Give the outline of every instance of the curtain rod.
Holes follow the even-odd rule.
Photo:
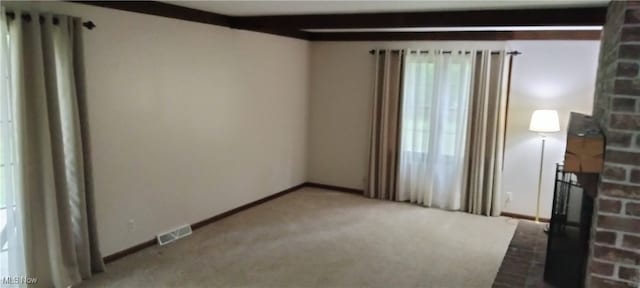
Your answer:
[[[516,56],[522,54],[522,52],[515,50],[513,51],[508,51],[504,54]],[[381,53],[384,53],[385,51],[406,53],[405,52],[405,50],[393,49],[395,50],[389,50],[379,49]],[[429,51],[423,50],[418,51],[414,50],[409,52],[411,53],[429,53]],[[449,51],[441,51],[442,54],[450,54],[454,51],[447,50]],[[377,49],[374,49],[369,51],[370,54],[375,54],[376,50]],[[491,54],[498,54],[501,52],[499,51],[491,51]],[[465,51],[465,54],[469,54],[472,52],[470,51]],[[481,51],[476,52],[481,54]]]
[[[90,20],[89,21],[83,22],[82,25],[83,26],[88,29],[91,30],[97,26]],[[30,14],[23,14],[22,13],[21,18],[26,21],[31,21],[31,17],[32,18]],[[15,13],[13,12],[6,12],[6,16],[10,19],[15,19]],[[54,16],[53,19],[53,25],[57,25],[59,22],[58,18]],[[39,18],[40,23],[43,23],[45,19],[42,15]]]

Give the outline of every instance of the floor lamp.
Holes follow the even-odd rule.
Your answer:
[[[536,209],[535,221],[539,223],[539,218],[541,191],[542,177],[544,156],[545,142],[546,133],[556,132],[560,131],[558,114],[556,110],[537,110],[532,113],[529,129],[530,131],[538,133],[540,135],[542,144],[541,149],[540,164],[539,171],[537,196]]]

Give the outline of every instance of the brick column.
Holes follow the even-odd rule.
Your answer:
[[[587,273],[587,287],[640,287],[640,73],[640,1],[612,1],[609,6],[603,33],[597,77],[595,101],[593,114],[600,124],[606,136],[605,166],[599,182],[599,190],[595,203],[589,265]]]

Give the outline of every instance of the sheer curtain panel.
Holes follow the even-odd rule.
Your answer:
[[[8,35],[9,93],[3,93],[2,110],[12,112],[13,127],[2,131],[14,135],[16,141],[6,141],[11,138],[2,138],[3,152],[8,142],[15,143],[13,150],[16,156],[13,168],[15,184],[13,194],[17,195],[16,210],[22,226],[24,251],[24,273],[15,276],[37,277],[39,287],[68,287],[90,277],[92,272],[104,270],[103,263],[99,252],[95,224],[88,144],[83,65],[81,23],[80,19],[57,15],[41,14],[22,11],[13,11],[15,16],[12,20],[5,19]]]
[[[23,220],[24,208],[24,202],[17,190],[16,176],[18,163],[16,152],[16,129],[14,116],[15,100],[12,96],[11,78],[9,73],[11,69],[10,63],[9,34],[5,10],[0,6],[0,110],[0,277],[19,276],[26,275],[24,241],[24,225]]]
[[[454,210],[460,210],[465,186],[465,160],[468,137],[467,136],[468,111],[472,73],[473,55],[460,51],[445,53],[438,51],[407,52],[404,72],[400,155],[398,174],[398,200],[421,204],[426,206]]]

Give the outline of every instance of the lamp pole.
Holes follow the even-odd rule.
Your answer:
[[[542,142],[541,148],[540,165],[539,169],[538,186],[537,197],[535,222],[539,224],[539,214],[541,195],[542,178],[544,155],[545,144],[546,138],[545,140],[545,135],[541,134],[540,134]]]

